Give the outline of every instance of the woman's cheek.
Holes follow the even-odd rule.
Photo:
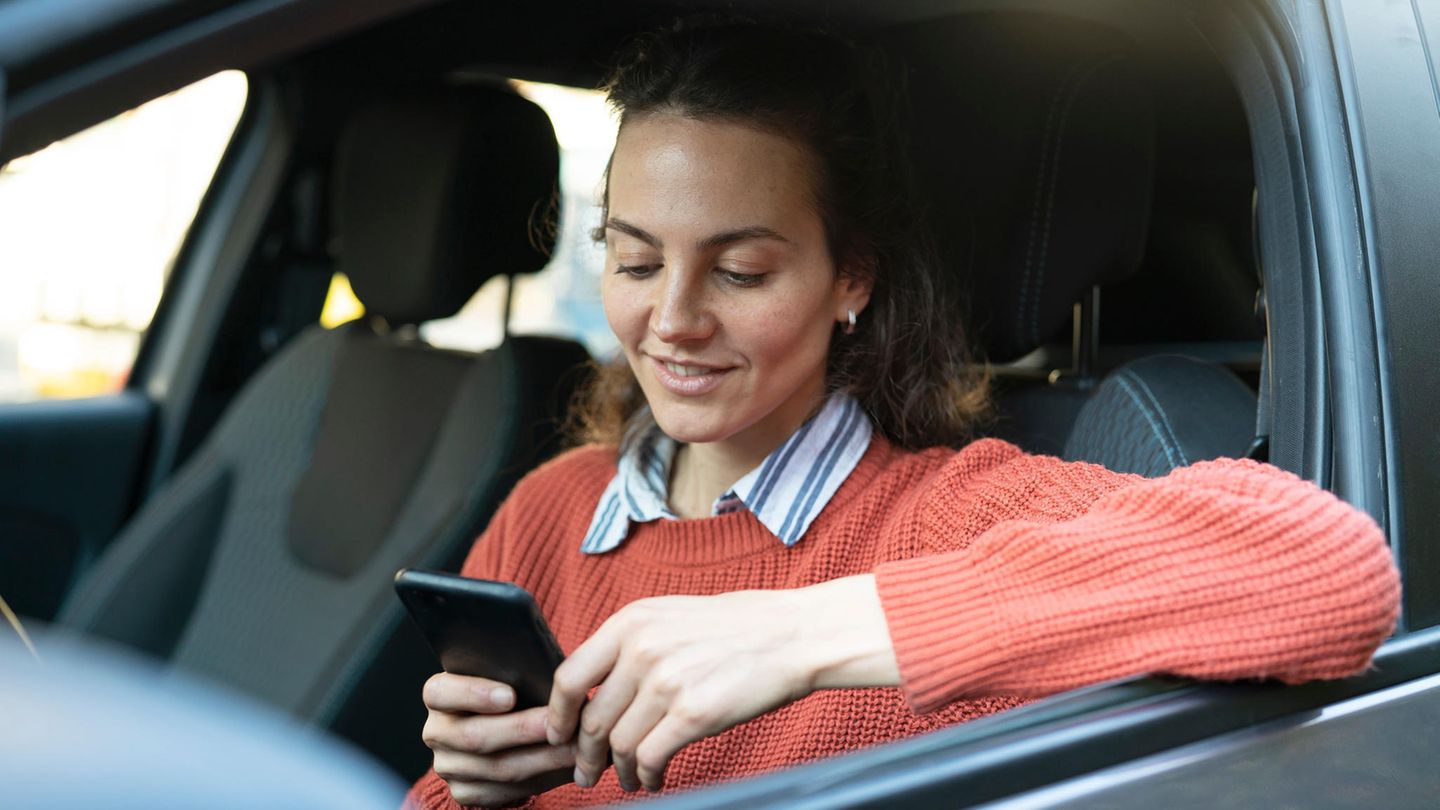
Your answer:
[[[643,336],[645,325],[645,316],[641,297],[632,291],[628,295],[616,282],[616,274],[608,271],[601,285],[602,306],[608,325],[622,346],[628,348],[635,347]]]
[[[813,301],[800,302],[791,300],[783,300],[774,302],[751,314],[749,331],[751,338],[748,342],[756,353],[761,354],[771,361],[769,365],[810,365],[827,355],[831,326],[825,314],[815,310]]]

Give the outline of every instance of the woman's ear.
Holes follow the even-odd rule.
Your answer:
[[[850,310],[858,316],[868,305],[874,285],[873,274],[842,271],[836,280],[836,321],[843,323],[848,322]]]

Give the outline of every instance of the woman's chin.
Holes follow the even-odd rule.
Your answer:
[[[658,426],[668,436],[678,442],[685,444],[702,444],[721,441],[735,434],[741,428],[733,420],[724,418],[720,408],[684,408],[685,411],[700,411],[700,413],[676,413],[675,409],[662,407],[658,409],[652,408],[652,413]]]
[[[732,435],[733,431],[727,431],[710,426],[694,424],[683,420],[677,424],[668,425],[665,421],[657,418],[657,423],[665,434],[676,441],[683,444],[704,444],[720,441]]]

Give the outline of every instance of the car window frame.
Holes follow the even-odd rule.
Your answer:
[[[1433,404],[1440,400],[1440,376],[1434,372],[1434,313],[1440,310],[1440,284],[1436,283],[1433,257],[1440,253],[1440,230],[1428,214],[1440,206],[1440,57],[1432,46],[1440,46],[1440,3],[1430,0],[1383,6],[1338,0],[1330,6],[1356,179],[1363,265],[1356,270],[1368,280],[1376,313],[1374,336],[1384,356],[1379,382],[1385,405],[1379,421],[1385,432],[1382,474],[1391,484],[1388,499],[1389,534],[1404,578],[1403,623],[1411,629],[1440,625],[1440,531],[1432,517],[1440,508],[1440,451]],[[1376,466],[1362,471],[1374,477]]]

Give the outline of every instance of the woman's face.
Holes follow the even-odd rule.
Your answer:
[[[849,308],[859,314],[868,300],[869,286],[837,271],[827,247],[822,221],[814,205],[812,156],[790,139],[740,123],[691,120],[678,115],[652,114],[628,119],[619,134],[609,173],[606,270],[602,288],[605,312],[660,427],[673,438],[686,443],[733,441],[765,453],[796,428],[822,400],[827,352],[836,322],[845,322]]]

